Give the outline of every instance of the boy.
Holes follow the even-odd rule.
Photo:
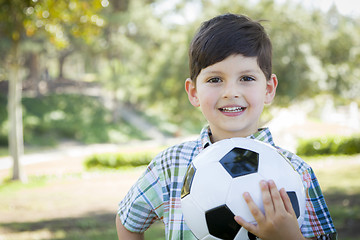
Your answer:
[[[185,142],[167,149],[154,158],[143,175],[134,185],[119,205],[119,209],[116,221],[119,239],[143,239],[143,233],[153,222],[160,220],[164,222],[166,239],[196,239],[189,229],[184,221],[181,210],[180,197],[183,178],[190,163],[197,154],[212,143],[223,139],[235,137],[246,137],[260,140],[275,146],[269,129],[258,129],[258,122],[265,104],[271,103],[275,95],[278,80],[272,72],[272,50],[271,43],[263,27],[258,23],[246,17],[232,14],[225,14],[214,18],[204,23],[192,41],[189,52],[190,78],[186,80],[185,87],[190,103],[194,106],[200,108],[209,125],[202,130],[198,139],[194,141]],[[316,178],[312,170],[305,162],[295,155],[287,151],[277,147],[292,163],[301,176],[306,187],[306,214],[304,224],[299,228],[294,212],[289,199],[283,189],[278,191],[273,181],[261,181],[260,185],[264,204],[265,214],[260,211],[254,203],[247,192],[243,196],[247,203],[258,224],[254,225],[246,222],[240,217],[236,215],[235,220],[246,229],[262,239],[336,239],[336,232]]]

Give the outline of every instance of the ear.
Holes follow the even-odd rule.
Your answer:
[[[197,92],[195,84],[189,77],[185,82],[185,89],[187,93],[188,97],[189,100],[191,104],[195,107],[199,107],[200,105],[200,104],[199,100],[197,96]]]
[[[275,96],[276,92],[276,87],[277,89],[278,82],[277,78],[275,74],[272,74],[269,80],[266,81],[266,87],[265,104],[270,104],[273,100]]]

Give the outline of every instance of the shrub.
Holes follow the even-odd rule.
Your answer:
[[[85,142],[106,142],[108,139],[107,132],[105,131],[107,123],[106,118],[109,114],[99,101],[96,98],[85,96],[69,94],[65,94],[61,95],[54,95],[44,96],[40,98],[23,98],[24,114],[24,137],[26,142],[31,143],[40,136],[46,139],[57,139],[66,138],[79,140]],[[102,128],[103,130],[98,130],[98,128]]]
[[[156,153],[148,151],[150,152],[123,153],[114,153],[96,154],[89,157],[84,161],[84,164],[87,169],[96,168],[115,168],[115,169],[123,167],[137,167],[139,166],[148,165],[153,158],[154,158]]]
[[[99,98],[74,94],[52,94],[54,95],[43,96],[36,98],[25,97],[22,99],[23,115],[24,143],[31,145],[56,145],[59,140],[66,139],[72,139],[86,143],[111,142],[125,142],[132,138],[141,139],[146,139],[143,133],[128,123],[121,119],[117,122],[112,122],[111,112],[105,108]],[[0,95],[0,146],[8,146],[7,136],[8,132],[6,98],[5,96]]]
[[[355,136],[345,137],[336,136],[338,137],[327,137],[308,139],[303,139],[299,141],[299,145],[297,148],[297,154],[306,156],[319,155],[336,155],[345,154],[347,155],[360,153],[360,134]]]

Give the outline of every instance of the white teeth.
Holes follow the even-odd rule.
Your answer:
[[[222,108],[220,109],[224,112],[238,112],[243,111],[243,108],[241,107],[231,107],[227,108]]]

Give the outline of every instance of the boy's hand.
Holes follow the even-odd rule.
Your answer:
[[[283,187],[279,192],[273,180],[268,181],[270,182],[262,181],[261,180],[260,185],[265,213],[265,216],[254,202],[248,192],[244,193],[243,196],[252,214],[257,222],[257,225],[252,224],[247,222],[239,216],[235,216],[236,222],[249,231],[263,240],[267,240],[274,239],[279,240],[284,239],[288,240],[289,239],[296,240],[301,239],[305,239],[302,235],[299,228],[296,216],[289,198]]]

